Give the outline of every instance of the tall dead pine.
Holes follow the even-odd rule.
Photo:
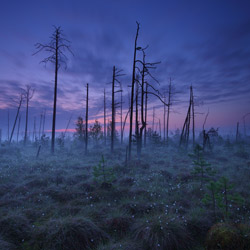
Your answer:
[[[129,160],[131,159],[132,143],[133,124],[133,112],[134,94],[135,77],[136,63],[137,45],[137,41],[139,33],[140,26],[138,22],[136,22],[137,26],[137,28],[134,45],[134,52],[133,63],[132,78],[131,93],[130,110],[130,118],[129,135],[129,139],[128,156]]]
[[[54,153],[55,145],[55,137],[56,117],[56,113],[57,95],[58,73],[59,69],[62,64],[64,64],[66,69],[66,64],[67,58],[65,54],[65,52],[69,52],[72,54],[70,47],[70,42],[66,39],[64,37],[61,27],[54,27],[55,29],[54,33],[52,35],[51,40],[48,44],[44,44],[38,43],[35,45],[37,50],[33,55],[34,55],[42,51],[49,52],[49,56],[40,62],[47,64],[49,62],[50,62],[55,65],[55,70],[54,91],[54,100],[53,109],[52,128],[51,148],[51,152]]]

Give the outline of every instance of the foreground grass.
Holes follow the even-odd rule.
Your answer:
[[[39,158],[35,158],[37,147],[30,145],[25,148],[18,146],[1,146],[0,151],[0,249],[50,250],[69,249],[105,249],[109,250],[116,249],[164,249],[168,250],[203,249],[232,249],[250,249],[250,197],[250,185],[249,181],[250,169],[249,146],[245,145],[243,149],[237,145],[226,146],[223,144],[214,148],[212,152],[208,152],[203,155],[217,173],[211,177],[206,175],[204,186],[200,187],[199,175],[192,174],[194,167],[188,151],[180,150],[173,146],[157,146],[145,148],[140,161],[133,159],[125,166],[125,148],[119,148],[112,154],[106,149],[100,147],[90,150],[88,156],[84,156],[84,151],[81,147],[72,145],[62,148],[53,156],[44,147],[41,151]],[[228,202],[229,213],[225,215],[225,208],[216,205],[216,212],[211,204],[202,201],[208,190],[207,185],[211,181],[216,181],[222,176],[227,177],[230,182],[234,184],[233,191],[242,197],[242,203]],[[112,182],[108,184],[94,178],[93,167],[98,165],[103,154],[108,167],[112,169],[114,176]]]

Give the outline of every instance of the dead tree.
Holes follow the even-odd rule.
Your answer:
[[[120,94],[121,92],[120,99],[120,130],[121,136],[120,134],[121,138],[121,144],[123,144],[123,97],[122,92],[123,94],[122,84],[120,84]]]
[[[35,46],[37,50],[33,55],[34,55],[42,51],[48,52],[50,54],[48,57],[41,61],[41,62],[46,64],[50,61],[55,67],[55,71],[54,92],[54,97],[53,114],[52,129],[51,148],[51,152],[54,153],[55,143],[55,138],[56,116],[56,111],[57,95],[58,73],[59,69],[62,64],[64,64],[66,69],[66,64],[67,58],[65,54],[65,52],[69,52],[73,54],[70,48],[70,42],[66,39],[64,37],[61,27],[54,27],[55,29],[54,33],[52,35],[51,40],[48,44],[44,44],[38,43]]]
[[[30,85],[26,85],[26,89],[24,91],[24,98],[26,102],[26,114],[25,127],[24,144],[26,144],[27,140],[28,123],[28,119],[29,107],[29,103],[32,98],[33,98],[34,92],[35,91]]]
[[[209,109],[204,120],[203,127],[203,132],[202,130],[203,138],[203,151],[204,151],[207,145],[211,148],[209,136],[209,133],[206,132],[205,127],[206,122],[209,114]]]
[[[121,73],[122,71],[123,70],[118,70],[114,65],[113,68],[112,85],[112,106],[111,104],[112,112],[111,130],[111,152],[113,152],[114,147],[115,129],[115,117],[117,105],[119,105],[119,103],[115,102],[115,94],[122,91],[120,90],[122,89],[115,90],[115,88],[120,87],[116,85],[116,83],[121,84],[121,83],[118,79],[118,77],[125,75]]]
[[[129,138],[128,157],[129,161],[131,159],[132,143],[133,124],[133,112],[134,94],[134,88],[135,80],[136,62],[136,57],[138,48],[137,47],[137,42],[140,26],[141,25],[137,22],[136,21],[137,27],[137,28],[134,45],[134,52],[133,63],[132,78],[131,93],[130,110],[130,119],[129,134]]]
[[[33,130],[33,143],[36,139],[36,117],[34,117],[34,121]]]
[[[19,115],[18,124],[17,137],[17,144],[19,140],[19,134],[21,121],[21,115]]]
[[[145,111],[144,126],[144,147],[146,147],[147,141],[147,119],[148,103],[148,86],[146,82],[146,86],[145,101]],[[143,87],[144,89],[144,86]]]
[[[11,143],[14,132],[16,125],[17,120],[19,115],[20,109],[24,99],[24,95],[22,92],[19,97],[18,105],[17,110],[17,111],[13,127],[11,133],[9,140],[9,143]]]
[[[86,108],[85,123],[85,154],[87,154],[88,150],[88,109],[89,93],[89,85],[87,82],[86,89]]]
[[[190,88],[192,100],[192,128],[193,144],[193,148],[195,145],[195,118],[194,103],[194,98],[192,85]]]
[[[104,143],[106,147],[107,136],[106,123],[106,91],[104,87]]]
[[[42,127],[43,125],[42,131],[42,135],[46,134],[45,133],[45,122],[46,114],[46,110],[45,108],[43,115],[43,123]]]
[[[165,144],[166,141],[166,107],[164,104],[163,117],[163,140]],[[166,97],[164,93],[164,102],[166,102]]]
[[[155,128],[155,107],[153,107],[153,117],[152,128],[154,134]]]
[[[41,112],[40,117],[39,130],[38,135],[39,141],[41,138],[42,129],[43,117],[43,112],[42,114]]]
[[[136,80],[138,87],[140,86],[141,107],[140,112],[140,123],[139,125],[138,117],[138,104],[139,88],[138,89],[136,95],[136,127],[138,127],[137,132],[137,155],[138,159],[140,159],[142,147],[142,143],[143,133],[144,133],[144,145],[146,145],[146,141],[145,136],[146,132],[144,132],[146,130],[147,112],[148,94],[151,94],[157,97],[161,101],[165,104],[167,105],[162,98],[159,91],[151,84],[150,85],[146,77],[150,77],[150,79],[159,84],[159,82],[154,78],[150,72],[151,69],[156,69],[156,65],[160,63],[161,62],[156,62],[152,63],[146,62],[146,56],[145,51],[148,47],[148,46],[144,48],[137,48],[142,52],[143,58],[142,56],[142,60],[136,60],[136,64],[138,62],[141,67],[137,66],[136,67],[139,72],[141,75],[141,81],[138,80],[138,77]],[[152,88],[151,92],[148,88]],[[145,88],[145,84],[146,86],[146,91]],[[141,124],[140,128],[139,127]]]
[[[168,99],[167,114],[167,129],[166,133],[167,141],[167,145],[169,142],[169,123],[170,117],[169,119],[170,115],[170,108],[172,104],[171,101],[172,103],[172,81],[170,77],[170,80],[168,92]],[[166,107],[165,104],[164,107]]]
[[[182,130],[181,136],[180,139],[180,146],[183,145],[186,147],[188,147],[189,140],[190,126],[191,117],[193,116],[194,118],[194,113],[193,104],[194,106],[193,95],[192,86],[190,86],[190,95],[189,106],[187,114],[185,120]],[[194,123],[193,126],[194,128]]]
[[[239,141],[240,136],[239,131],[239,122],[237,122],[236,133],[236,143],[240,142]]]
[[[8,122],[7,120],[8,124],[7,136],[9,142],[10,136],[9,138],[10,125],[10,121],[9,110],[8,108],[8,113],[7,118]]]

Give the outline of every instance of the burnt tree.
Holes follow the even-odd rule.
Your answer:
[[[67,56],[66,58],[65,52],[69,52],[73,54],[70,48],[70,43],[63,35],[61,27],[54,27],[55,29],[54,33],[52,34],[50,42],[47,44],[43,44],[39,43],[35,44],[36,49],[37,51],[32,55],[34,55],[42,51],[48,52],[49,56],[40,62],[45,64],[45,65],[49,62],[51,62],[55,67],[54,93],[53,115],[52,122],[52,129],[51,148],[51,152],[54,153],[55,143],[55,137],[56,117],[56,113],[57,95],[58,73],[60,66],[64,64],[66,69],[67,65],[66,63],[67,59]]]

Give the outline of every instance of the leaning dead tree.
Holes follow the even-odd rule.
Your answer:
[[[131,159],[132,143],[133,124],[133,112],[134,94],[135,77],[136,67],[136,63],[137,49],[138,51],[137,45],[137,41],[139,33],[140,25],[138,22],[136,22],[137,26],[137,28],[134,45],[134,50],[133,65],[132,76],[131,93],[130,110],[130,117],[129,134],[129,139],[128,154],[128,158]]]
[[[24,98],[26,102],[26,114],[25,127],[24,144],[26,144],[27,140],[28,123],[28,119],[29,107],[29,103],[30,101],[33,97],[35,91],[36,90],[29,85],[26,85],[26,89],[24,91]]]
[[[122,71],[123,70],[119,70],[114,66],[113,65],[113,69],[112,86],[112,106],[111,104],[112,112],[111,131],[111,152],[113,152],[114,147],[115,129],[115,117],[117,105],[119,105],[119,103],[117,102],[115,102],[115,94],[122,91],[120,90],[122,89],[115,90],[115,88],[120,87],[121,82],[118,79],[118,77],[125,75],[121,73]],[[116,84],[118,83],[119,85]]]
[[[17,101],[18,103],[17,111],[15,119],[11,133],[9,140],[9,143],[11,143],[15,129],[16,125],[20,110],[22,104],[24,99],[24,95],[22,92],[19,96],[19,100]]]
[[[181,136],[180,139],[180,146],[185,145],[183,146],[187,147],[189,142],[190,126],[191,120],[192,117],[193,137],[193,141],[194,139],[194,106],[193,89],[191,85],[190,87],[190,95],[189,106],[187,114],[185,120],[182,130]]]
[[[58,73],[59,69],[61,65],[65,65],[65,69],[67,66],[66,62],[67,60],[67,56],[66,58],[65,52],[70,52],[73,56],[73,54],[70,48],[70,43],[63,35],[61,27],[54,27],[55,29],[54,33],[52,34],[50,42],[47,44],[43,44],[39,43],[35,44],[36,49],[37,51],[32,55],[34,55],[42,51],[48,52],[49,56],[42,60],[41,63],[44,63],[45,65],[49,62],[51,62],[55,67],[55,71],[54,92],[54,101],[53,110],[52,129],[51,148],[51,152],[54,153],[55,143],[55,137],[56,117],[56,113],[57,95]]]

